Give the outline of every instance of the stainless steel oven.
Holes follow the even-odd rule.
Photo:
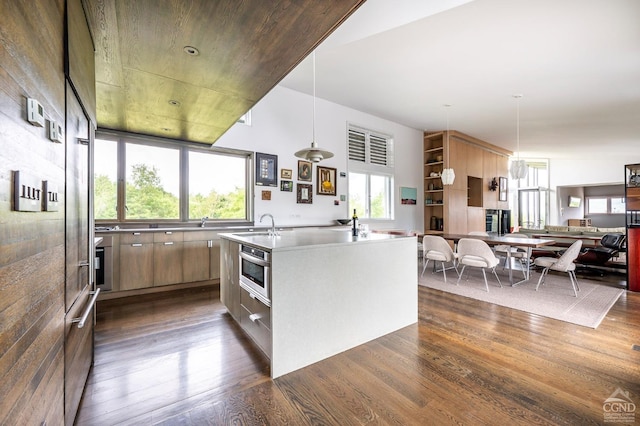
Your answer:
[[[103,240],[98,245],[95,250],[95,259],[94,263],[95,273],[94,277],[96,285],[96,287],[104,291],[108,291],[112,290],[112,280],[113,282],[112,273],[112,236],[103,236]]]
[[[239,253],[240,262],[239,275],[240,286],[250,293],[250,295],[256,298],[266,305],[271,307],[270,294],[270,279],[271,273],[270,252],[247,245],[241,245]]]

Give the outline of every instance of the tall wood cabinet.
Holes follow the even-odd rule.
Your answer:
[[[625,166],[626,225],[627,237],[627,282],[628,290],[633,291],[640,291],[640,164],[633,164]]]
[[[485,209],[508,209],[508,201],[498,201],[498,191],[489,190],[491,180],[501,176],[506,177],[508,172],[508,159],[512,152],[457,131],[425,132],[423,157],[424,177],[424,233],[467,233],[471,231],[482,231],[485,227]],[[453,168],[456,176],[453,185],[443,185],[440,175],[444,168]]]

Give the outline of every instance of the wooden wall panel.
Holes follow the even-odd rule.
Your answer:
[[[64,145],[50,142],[46,128],[33,126],[26,121],[26,98],[33,97],[42,104],[47,119],[64,124],[64,0],[36,0],[28,2],[3,1],[0,19],[0,81],[0,146],[0,295],[0,396],[0,424],[62,424],[64,420],[63,381],[64,369],[63,353],[64,331],[64,211],[26,213],[12,211],[12,194],[13,170],[19,170],[58,185],[60,191],[64,191]]]
[[[472,145],[467,145],[466,149],[467,161],[467,175],[472,177],[483,178],[483,154],[484,150],[479,147]]]
[[[450,167],[453,167],[456,177],[452,186],[453,189],[466,191],[467,187],[467,158],[468,160],[467,151],[468,145],[454,138],[450,138],[449,142],[450,156]]]
[[[494,177],[498,183],[499,181],[499,176],[497,173],[497,154],[487,151],[483,151],[483,205],[485,209],[494,209],[498,208],[499,190],[493,191],[489,190],[490,183]]]

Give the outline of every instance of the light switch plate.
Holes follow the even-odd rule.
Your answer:
[[[63,143],[64,136],[64,132],[61,125],[54,121],[49,121],[49,139],[54,142],[59,143]]]
[[[32,98],[27,98],[27,120],[33,125],[41,127],[45,127],[44,111],[43,107],[37,100]]]

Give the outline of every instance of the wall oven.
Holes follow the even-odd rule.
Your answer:
[[[256,298],[269,307],[271,306],[270,297],[270,252],[246,245],[241,245],[239,253],[240,262],[239,275],[240,286],[246,290],[251,296]]]
[[[94,279],[97,287],[103,291],[108,291],[112,290],[112,280],[113,282],[112,273],[112,236],[103,236],[102,242],[98,244],[95,250],[94,270]]]

